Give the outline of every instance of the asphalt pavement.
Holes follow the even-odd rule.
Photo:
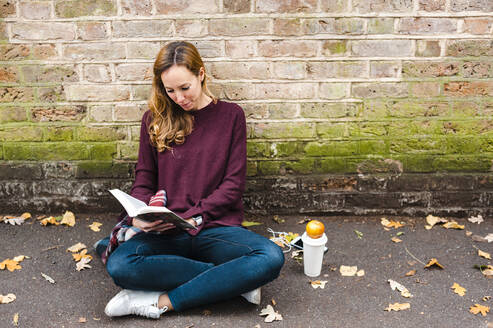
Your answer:
[[[180,327],[315,327],[468,327],[493,328],[493,309],[485,316],[470,313],[470,307],[476,304],[493,308],[493,279],[486,278],[474,265],[491,265],[492,261],[478,255],[478,250],[493,254],[493,242],[479,241],[477,237],[493,233],[493,219],[487,218],[481,224],[471,223],[466,218],[454,219],[466,229],[446,229],[438,225],[426,231],[424,217],[386,217],[404,223],[403,227],[385,230],[378,217],[358,217],[282,216],[275,220],[273,216],[248,216],[248,220],[263,223],[249,229],[270,237],[269,227],[272,231],[300,233],[304,231],[303,219],[316,218],[324,223],[328,240],[321,275],[314,279],[304,275],[302,262],[292,257],[293,251],[285,250],[286,262],[278,279],[262,287],[262,301],[259,306],[250,304],[240,297],[214,304],[210,304],[178,313],[166,313],[158,321],[137,317],[109,318],[104,315],[104,306],[118,291],[92,248],[94,242],[108,235],[115,222],[115,214],[100,215],[76,213],[76,226],[54,225],[42,226],[35,216],[20,225],[0,224],[0,261],[20,255],[29,256],[19,263],[23,269],[12,271],[0,270],[0,295],[15,294],[16,298],[12,303],[0,304],[0,327],[15,327],[14,318],[18,314],[18,327]],[[67,248],[79,242],[84,243],[92,257],[91,268],[76,271],[76,264]],[[260,313],[269,303],[282,317],[282,321],[266,323]],[[340,274],[340,266],[357,266],[357,270],[364,270],[364,275],[348,277]],[[399,291],[391,289],[388,279],[396,281],[408,289],[413,297],[405,298]],[[389,312],[384,309],[395,303],[410,303],[410,309]],[[455,282],[466,289],[465,296],[457,295],[451,287]],[[443,267],[423,268],[432,258],[436,258]],[[95,221],[102,223],[101,231],[95,233],[88,226]],[[312,280],[326,281],[325,288],[312,288]],[[56,283],[51,283],[41,275],[50,276]],[[398,237],[402,242],[392,242],[391,237]],[[60,215],[64,213],[45,213],[49,215]],[[406,276],[413,269],[416,274]]]

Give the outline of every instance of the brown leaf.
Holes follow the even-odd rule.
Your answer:
[[[399,311],[403,310],[410,309],[410,303],[396,303],[392,304],[388,304],[390,305],[386,308],[385,307],[385,311],[389,311],[389,312],[393,310],[394,311]]]
[[[78,321],[80,323],[86,323],[87,321],[88,320],[84,317],[80,317]]]
[[[411,270],[404,275],[406,276],[414,276],[416,274],[416,270]]]
[[[484,316],[486,316],[486,313],[488,313],[490,309],[488,306],[484,306],[479,304],[475,304],[474,306],[470,306],[470,311],[472,314],[476,314],[480,313]]]
[[[485,302],[490,300],[491,298],[491,296],[485,296],[481,299],[484,301],[485,301]]]
[[[461,296],[464,296],[466,291],[466,289],[462,287],[458,284],[454,282],[453,286],[451,287],[454,291],[457,294]]]
[[[402,242],[402,240],[396,237],[392,237],[394,238],[391,238],[391,241],[395,242],[393,243],[398,243]]]
[[[72,254],[73,257],[75,261],[79,261],[83,258],[90,258],[88,259],[92,260],[92,256],[87,254],[87,249],[85,249],[80,252],[81,253],[76,253]]]
[[[272,305],[275,306],[277,304],[274,298],[272,298],[271,301]]]
[[[280,224],[285,223],[285,219],[281,218],[277,215],[274,215],[273,219],[276,223]]]
[[[445,269],[444,268],[441,264],[439,264],[436,258],[432,258],[432,260],[431,258],[427,264],[426,264],[424,268],[432,268],[430,267],[435,266],[441,269]]]
[[[204,316],[208,316],[212,314],[212,312],[210,310],[206,309],[202,311],[202,313]]]
[[[397,228],[395,229],[405,226],[399,222],[392,220],[388,220],[385,218],[381,218],[381,223],[384,227],[389,228]]]
[[[445,223],[449,221],[446,219],[431,215],[428,215],[426,218],[426,222],[429,224],[424,227],[428,230],[431,229],[434,225],[440,223]]]

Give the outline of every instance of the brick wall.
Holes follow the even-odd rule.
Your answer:
[[[16,211],[31,203],[41,210],[74,207],[93,210],[113,209],[117,207],[105,191],[112,186],[128,189],[132,179],[138,144],[139,119],[145,110],[149,92],[153,57],[168,40],[189,40],[196,45],[204,58],[211,80],[211,89],[220,98],[237,102],[244,108],[248,122],[248,187],[245,200],[248,209],[255,212],[352,213],[391,213],[416,214],[430,212],[464,215],[474,212],[488,213],[492,193],[493,127],[493,2],[489,0],[78,0],[24,1],[0,0],[0,211]]]

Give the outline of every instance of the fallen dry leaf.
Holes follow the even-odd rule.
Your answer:
[[[482,251],[478,249],[478,255],[481,257],[488,259],[492,259],[490,254],[486,252]]]
[[[392,304],[388,304],[390,305],[386,308],[385,307],[385,311],[399,311],[403,310],[410,309],[410,303],[396,303]]]
[[[396,290],[400,291],[400,292],[403,297],[409,298],[413,297],[413,296],[406,287],[399,283],[393,280],[389,279],[388,281],[392,290]]]
[[[431,258],[427,264],[426,264],[424,268],[432,268],[430,267],[435,266],[441,269],[445,269],[444,268],[441,264],[439,264],[436,258],[432,258],[432,260]]]
[[[493,242],[493,233],[490,233],[483,238],[485,239],[489,242]]]
[[[64,224],[69,226],[72,227],[76,224],[75,215],[70,211],[66,211],[63,216],[61,221],[60,224]]]
[[[323,289],[325,288],[325,284],[329,281],[314,280],[316,281],[310,281],[311,286],[315,289],[319,288]]]
[[[391,238],[391,242],[392,240],[395,244],[396,243],[402,242],[402,240],[396,237],[392,237],[394,238]]]
[[[6,295],[0,295],[0,304],[7,304],[13,302],[16,298],[16,296],[12,293],[10,293]]]
[[[399,222],[392,220],[388,220],[385,218],[381,218],[381,223],[384,227],[389,228],[397,228],[395,229],[405,226]]]
[[[24,223],[26,219],[27,218],[22,216],[18,217],[5,216],[2,221],[5,223],[7,223],[13,225],[20,225]]]
[[[46,280],[52,284],[55,284],[55,280],[49,276],[41,272],[42,277],[46,279]]]
[[[72,255],[75,261],[79,261],[83,258],[88,258],[92,260],[92,256],[87,254],[87,249],[83,249],[80,253],[73,253]]]
[[[277,304],[274,298],[272,298],[271,301],[272,305],[275,306]]]
[[[360,277],[365,275],[365,271],[362,269],[360,270],[358,270],[356,274],[356,276]]]
[[[79,271],[80,271],[87,268],[91,268],[92,267],[88,264],[91,260],[91,258],[86,257],[82,257],[80,261],[76,263],[76,270]]]
[[[202,313],[204,316],[208,316],[212,314],[212,311],[207,309],[206,309],[202,311]]]
[[[16,326],[18,326],[19,318],[19,313],[15,313],[13,319],[13,324]]]
[[[280,321],[283,319],[281,314],[277,313],[279,312],[274,311],[274,308],[269,304],[265,308],[261,310],[260,316],[266,316],[265,321],[265,322],[269,323],[275,321]]]
[[[491,296],[485,296],[481,299],[484,301],[485,301],[485,302],[490,300],[491,298]]]
[[[466,236],[470,237],[473,233],[470,231],[465,231]]]
[[[493,278],[493,266],[491,265],[475,265],[474,267],[480,270],[483,275],[488,278]]]
[[[51,216],[40,220],[40,224],[44,226],[47,226],[48,224],[55,225],[60,225],[60,224],[56,219],[55,217]]]
[[[25,258],[29,258],[27,256],[23,255],[19,255],[13,258],[13,260],[17,262],[22,262]]]
[[[86,323],[87,321],[88,320],[84,317],[80,317],[78,321],[80,323]]]
[[[488,306],[484,306],[479,304],[475,304],[474,306],[470,306],[470,311],[471,313],[476,315],[476,314],[480,313],[484,316],[486,316],[486,313],[488,313],[490,309]]]
[[[90,229],[95,232],[99,232],[100,230],[100,226],[102,226],[102,223],[96,222],[96,221],[94,222],[90,225],[89,226]]]
[[[357,266],[349,266],[341,265],[339,269],[340,272],[342,276],[355,276],[357,272],[358,271]]]
[[[438,216],[428,215],[426,218],[427,225],[425,225],[425,227],[428,231],[429,230],[435,225],[439,223],[444,223],[448,222],[448,220],[444,218],[436,217]]]
[[[484,221],[483,217],[480,215],[476,215],[478,216],[473,216],[469,218],[468,219],[469,222],[474,223],[480,224],[481,223]]]
[[[414,276],[416,274],[416,270],[411,270],[404,275],[406,276]]]
[[[76,244],[75,244],[68,248],[67,249],[68,252],[76,253],[85,248],[87,248],[88,247],[84,244],[80,242]]]
[[[276,223],[281,224],[285,223],[285,219],[281,218],[277,215],[274,215],[273,219]]]
[[[19,264],[19,261],[17,261],[9,259],[5,259],[4,261],[0,262],[0,269],[3,270],[6,268],[8,271],[12,272],[16,270],[20,270],[22,268]]]
[[[472,235],[472,240],[478,242],[487,242],[487,240],[483,237],[476,235]]]
[[[457,229],[462,230],[466,227],[464,225],[460,225],[455,221],[451,221],[444,224],[443,227],[447,229]]]
[[[453,286],[451,287],[454,291],[457,294],[461,296],[464,296],[466,291],[466,289],[462,287],[458,284],[454,282]]]

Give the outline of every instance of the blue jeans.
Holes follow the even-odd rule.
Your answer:
[[[107,263],[107,271],[117,285],[125,289],[160,291],[167,292],[174,309],[178,311],[205,304],[228,299],[257,288],[277,278],[284,263],[284,255],[280,247],[266,238],[242,227],[217,227],[202,230],[196,237],[184,232],[174,235],[161,235],[149,233],[140,234],[121,244],[110,256]]]

